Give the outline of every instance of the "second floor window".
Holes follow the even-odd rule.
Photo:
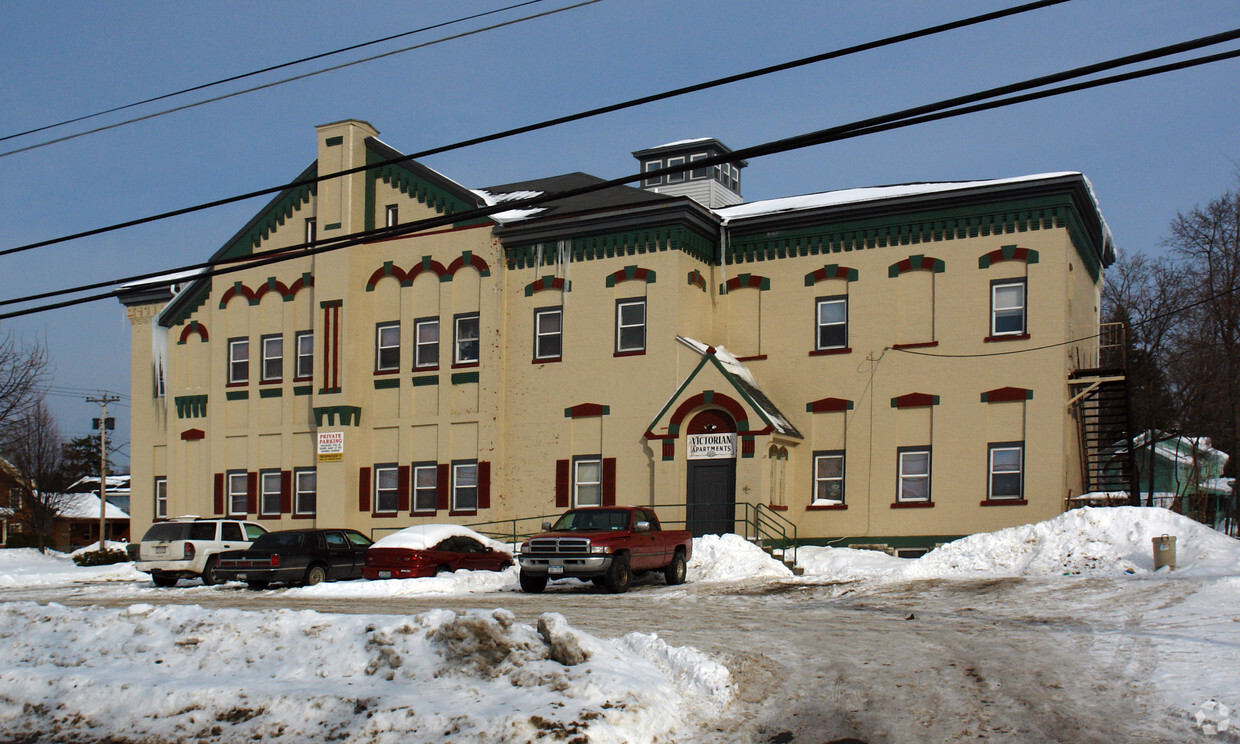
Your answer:
[[[296,333],[295,342],[296,347],[295,380],[310,380],[313,376],[313,360],[314,338],[312,330]]]
[[[377,324],[376,330],[376,355],[375,368],[376,372],[395,371],[399,369],[400,353],[400,326],[399,322]]]
[[[574,459],[573,466],[573,503],[575,507],[592,506],[600,506],[602,502],[602,461],[600,456],[584,456]]]
[[[228,346],[228,384],[243,384],[249,382],[249,339],[229,339]]]
[[[643,297],[639,299],[621,300],[617,302],[616,311],[616,342],[615,349],[617,353],[632,353],[644,351],[646,346],[646,301]]]
[[[847,348],[848,343],[847,324],[847,297],[839,296],[822,298],[817,301],[816,340],[816,350]]]
[[[439,319],[420,319],[415,322],[415,333],[414,364],[415,368],[437,368],[439,364]]]
[[[562,354],[562,308],[556,307],[535,310],[534,321],[534,359],[560,359]]]
[[[901,448],[898,454],[899,466],[897,501],[902,502],[930,502],[930,473],[931,455],[930,448],[925,448]]]
[[[844,451],[829,451],[815,453],[814,468],[814,490],[812,503],[818,505],[844,505]]]
[[[1004,280],[993,282],[991,286],[991,336],[1020,335],[1027,333],[1026,314],[1026,281],[1021,280]]]
[[[276,382],[281,381],[283,374],[283,336],[275,335],[273,336],[265,336],[261,339],[262,353],[261,382]]]
[[[474,313],[455,316],[455,323],[454,364],[475,364],[479,362],[479,342],[480,336],[479,315]]]

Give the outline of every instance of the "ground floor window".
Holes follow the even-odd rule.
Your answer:
[[[816,452],[814,456],[814,478],[813,505],[844,505],[844,465],[845,455],[843,450]]]
[[[279,470],[265,470],[260,472],[260,514],[267,516],[278,516],[281,512],[281,475]]]
[[[1007,442],[989,444],[988,500],[1019,500],[1023,498],[1023,442]]]
[[[899,467],[897,501],[902,502],[930,502],[931,450],[929,446],[901,448],[898,452]]]
[[[602,461],[600,455],[590,455],[574,458],[573,465],[573,500],[574,506],[602,506]]]
[[[317,474],[315,469],[311,468],[294,470],[294,514],[299,515],[312,515],[316,514],[317,486]]]
[[[157,477],[154,481],[154,519],[166,519],[168,514],[167,509],[167,477]]]
[[[469,512],[476,511],[478,507],[478,466],[475,460],[457,461],[452,464],[452,511],[463,512]]]
[[[412,511],[417,512],[434,512],[437,507],[438,480],[436,463],[430,462],[412,464],[412,480],[413,486]]]
[[[247,515],[249,500],[248,474],[244,471],[235,471],[227,473],[228,500],[229,515],[242,516]]]
[[[374,513],[379,514],[394,514],[398,509],[399,470],[397,465],[393,464],[376,465],[374,469],[375,476],[374,495]]]

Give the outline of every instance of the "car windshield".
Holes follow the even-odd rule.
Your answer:
[[[552,527],[552,531],[585,531],[608,530],[623,530],[628,527],[629,515],[628,510],[573,510],[563,515]]]
[[[265,550],[283,550],[298,548],[302,546],[304,541],[304,534],[300,533],[267,533],[257,538],[252,545],[252,549]]]

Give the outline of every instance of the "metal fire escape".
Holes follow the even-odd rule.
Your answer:
[[[1096,366],[1081,367],[1079,357],[1077,368],[1068,376],[1071,395],[1068,404],[1077,423],[1084,489],[1086,493],[1104,493],[1112,495],[1097,500],[1114,504],[1138,504],[1130,420],[1130,398],[1126,374],[1125,341],[1124,323],[1107,323],[1100,326],[1097,358],[1092,360]]]

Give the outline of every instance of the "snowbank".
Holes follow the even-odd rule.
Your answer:
[[[1148,574],[1154,571],[1152,539],[1165,535],[1176,536],[1177,562],[1171,578],[1240,576],[1240,542],[1191,519],[1160,508],[1119,507],[1074,509],[1045,522],[972,535],[942,546],[915,560],[902,560],[871,551],[810,547],[799,548],[798,561],[808,575],[826,576],[836,580],[948,578],[969,575],[1036,576],[1094,574],[1110,575]]]
[[[792,572],[780,562],[772,558],[754,544],[736,534],[706,535],[694,540],[692,556],[688,566],[687,578],[688,582],[711,582],[730,581],[761,576],[782,577],[792,576]]]
[[[653,635],[633,634],[609,642],[575,630],[559,614],[543,614],[536,627],[520,623],[506,610],[455,612],[438,610],[410,617],[320,614],[312,611],[249,612],[185,606],[153,607],[142,603],[122,610],[14,603],[0,606],[0,640],[7,661],[0,673],[0,729],[13,738],[51,736],[57,740],[91,740],[99,731],[124,732],[129,739],[167,742],[296,741],[438,742],[448,740],[500,743],[582,738],[591,742],[649,742],[668,739],[693,716],[717,715],[733,695],[729,673],[724,667],[692,649],[672,648]]]
[[[136,571],[129,562],[104,566],[78,567],[69,555],[53,551],[42,553],[33,548],[0,549],[0,587],[10,588],[66,584],[82,581],[127,581],[150,580],[147,575]],[[98,548],[96,543],[89,550]]]

